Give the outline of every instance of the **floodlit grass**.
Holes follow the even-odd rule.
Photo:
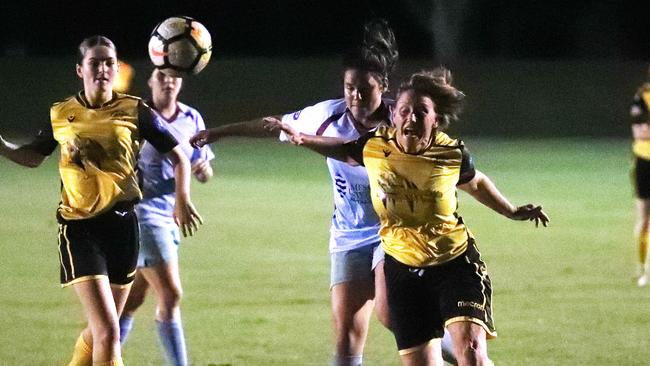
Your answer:
[[[493,281],[495,317],[499,338],[489,342],[490,354],[498,365],[644,365],[650,357],[648,304],[650,288],[638,289],[634,283],[633,200],[629,179],[629,141],[573,139],[547,140],[493,140],[466,138],[478,168],[490,176],[514,203],[542,203],[552,220],[550,228],[536,229],[529,223],[507,221],[461,192],[460,213],[476,236]],[[216,178],[206,185],[194,184],[193,199],[207,222],[196,237],[182,241],[181,273],[184,284],[183,317],[190,357],[194,365],[326,365],[332,350],[328,281],[329,277],[328,229],[332,206],[329,180],[323,159],[312,153],[270,141],[233,139],[216,146]],[[54,211],[58,198],[59,183],[54,159],[35,170],[18,167],[4,160],[0,161],[0,252],[2,256],[0,271],[0,365],[65,365],[84,320],[72,289],[59,289]],[[159,365],[163,363],[153,322],[154,303],[150,297],[136,317],[135,327],[124,350],[124,362],[131,365]],[[394,365],[399,363],[392,336],[373,319],[365,357],[367,365]]]

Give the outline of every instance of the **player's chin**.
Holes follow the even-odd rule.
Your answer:
[[[367,108],[358,106],[351,106],[349,109],[353,116],[356,120],[362,120],[366,118],[369,114],[369,112]]]

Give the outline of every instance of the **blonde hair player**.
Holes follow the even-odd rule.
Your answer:
[[[529,204],[514,207],[498,190],[489,178],[475,168],[470,155],[460,140],[452,139],[441,130],[457,118],[464,95],[451,84],[451,73],[443,68],[414,74],[401,84],[393,113],[394,127],[383,126],[356,140],[347,143],[337,139],[301,134],[287,124],[268,122],[268,128],[281,128],[295,144],[306,146],[326,156],[350,163],[366,165],[370,183],[372,202],[381,222],[381,242],[386,254],[384,266],[391,323],[402,363],[406,365],[443,365],[438,343],[445,327],[451,335],[458,365],[491,365],[487,350],[486,337],[496,337],[491,308],[491,282],[474,238],[457,211],[457,188],[463,189],[484,205],[509,218],[516,220],[531,220],[546,226],[549,220],[542,207]]]

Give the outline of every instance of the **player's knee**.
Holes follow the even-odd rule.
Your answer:
[[[489,365],[490,361],[487,355],[487,350],[483,341],[477,337],[468,337],[455,346],[457,353],[456,357],[459,365],[461,366],[466,365]]]
[[[134,311],[141,306],[144,302],[146,294],[145,292],[138,292],[136,293],[132,292],[129,296],[125,305],[125,307],[123,313],[129,313]]]
[[[111,347],[120,341],[120,332],[119,328],[114,326],[104,325],[105,326],[100,326],[93,330],[93,336],[92,334],[93,343],[93,347],[97,347],[106,349]]]
[[[183,293],[182,294],[182,290],[179,286],[178,288],[172,288],[168,289],[163,293],[161,306],[165,308],[165,310],[170,311],[179,306],[180,304]]]

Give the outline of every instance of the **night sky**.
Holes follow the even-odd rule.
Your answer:
[[[624,60],[650,60],[650,0],[615,1],[571,1],[441,0],[423,1],[413,0],[391,1],[387,0],[333,1],[284,0],[140,1],[64,1],[3,2],[0,8],[4,24],[0,42],[0,55],[37,56],[57,55],[73,56],[77,45],[84,37],[94,34],[104,34],[115,41],[122,57],[145,58],[149,34],[156,23],[171,15],[189,15],[202,22],[212,33],[215,57],[266,56],[312,56],[335,55],[356,41],[360,24],[373,17],[383,17],[389,20],[396,32],[402,55],[409,57],[431,57],[439,59],[492,57],[522,59],[583,59],[600,58]]]

